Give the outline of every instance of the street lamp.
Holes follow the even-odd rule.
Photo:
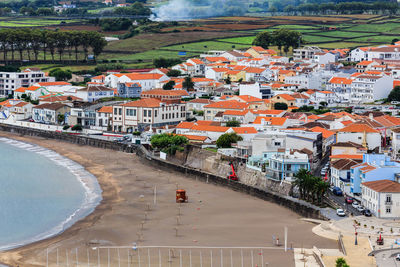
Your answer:
[[[357,231],[357,227],[355,224],[353,225],[355,229],[355,245],[358,245],[357,236],[358,235]]]

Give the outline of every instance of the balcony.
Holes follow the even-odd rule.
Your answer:
[[[385,201],[385,205],[392,205],[393,204],[392,201]]]

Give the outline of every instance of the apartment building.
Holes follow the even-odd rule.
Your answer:
[[[385,75],[384,76],[363,74],[356,77],[353,81],[351,87],[351,93],[350,98],[351,102],[356,103],[366,103],[371,102],[382,99],[387,97],[393,88],[393,78]]]
[[[117,105],[113,105],[112,116],[112,129],[116,132],[132,132],[136,130],[143,130],[147,126],[157,127],[172,124],[177,124],[182,121],[186,120],[186,104],[182,103],[167,104],[157,99],[151,98],[145,98],[140,100],[139,100]]]
[[[13,91],[21,87],[28,87],[36,83],[43,82],[54,82],[56,78],[46,76],[45,73],[39,70],[26,70],[23,72],[0,72],[0,97],[6,97],[11,94],[13,94]]]

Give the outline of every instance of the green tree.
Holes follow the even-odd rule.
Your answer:
[[[395,87],[390,93],[388,97],[388,101],[400,101],[400,86],[395,86]]]
[[[182,71],[173,69],[168,71],[167,76],[172,77],[177,77],[181,75],[181,72]]]
[[[63,70],[59,68],[52,69],[49,73],[50,76],[55,77],[57,81],[64,81],[68,80],[72,78],[72,74],[71,70]]]
[[[63,114],[58,114],[57,117],[57,121],[60,125],[61,124],[65,121],[65,115]]]
[[[226,122],[226,127],[240,127],[240,122],[236,120],[230,120]]]
[[[166,90],[171,90],[173,89],[175,85],[175,81],[171,80],[169,81],[163,85],[163,89]]]
[[[188,140],[186,137],[177,135],[169,134],[156,134],[151,137],[151,144],[153,148],[161,151],[170,155],[174,155],[177,151],[183,151],[185,146],[188,144]]]
[[[286,110],[288,109],[288,105],[286,103],[280,102],[278,102],[274,104],[274,109],[277,110]]]
[[[77,125],[72,126],[71,130],[78,132],[76,131],[82,131],[83,129],[81,125],[79,124],[75,124]]]
[[[257,34],[252,44],[256,46],[260,46],[264,48],[264,49],[268,49],[271,44],[273,41],[271,34],[268,32],[262,32]]]
[[[187,89],[185,90],[190,90],[194,88],[194,82],[193,82],[191,77],[189,76],[185,77],[185,78],[182,84],[183,88]]]
[[[231,85],[231,79],[229,75],[224,81],[225,81],[225,83],[229,85],[230,83]]]
[[[340,257],[341,258],[337,258],[336,262],[335,267],[349,267],[349,266],[344,258]]]
[[[218,138],[216,142],[217,147],[222,148],[230,148],[232,144],[232,143],[236,143],[243,140],[243,138],[235,133],[225,133]]]

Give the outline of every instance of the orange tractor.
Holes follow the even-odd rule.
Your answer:
[[[232,162],[230,162],[230,165],[232,170],[228,176],[227,177],[228,180],[238,181],[239,179],[237,175],[236,174],[235,169]]]
[[[186,191],[182,189],[178,189],[177,191],[176,189],[176,203],[183,203],[188,202],[188,198],[186,194]]]

